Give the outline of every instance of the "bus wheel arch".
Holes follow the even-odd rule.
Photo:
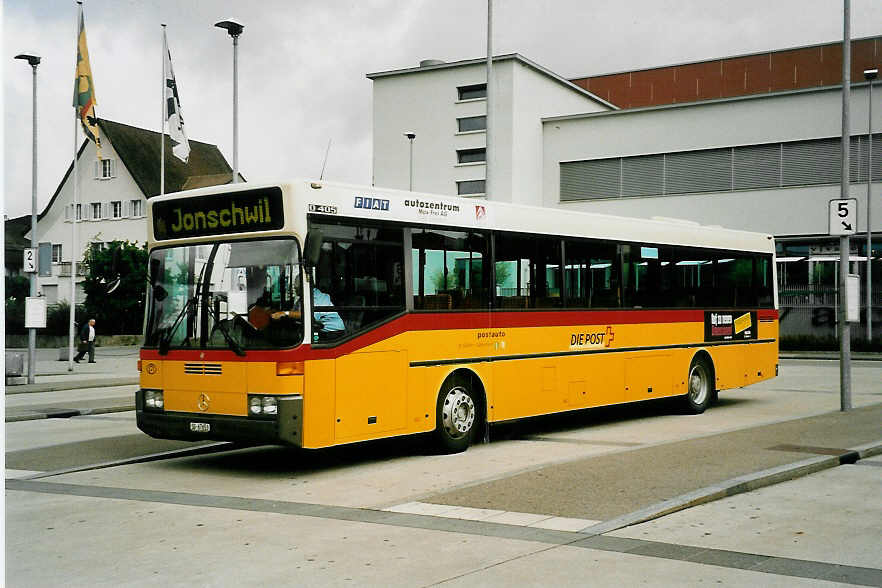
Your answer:
[[[483,383],[476,373],[469,369],[459,368],[447,375],[439,389],[436,401],[436,425],[434,435],[439,449],[446,453],[455,453],[463,451],[472,443],[480,437],[486,426],[487,405],[485,389]]]
[[[699,349],[692,357],[686,375],[686,393],[683,397],[683,407],[688,414],[701,414],[717,397],[715,370],[714,362],[710,354],[704,349]]]

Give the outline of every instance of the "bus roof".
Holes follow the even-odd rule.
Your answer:
[[[447,196],[321,181],[294,180],[274,183],[246,183],[205,188],[155,197],[148,200],[148,244],[154,246],[151,207],[156,202],[279,186],[285,195],[286,212],[296,210],[296,203],[302,203],[302,212],[332,216],[401,222],[411,224],[495,230],[621,241],[633,241],[664,245],[676,245],[774,253],[774,241],[772,235],[729,229],[718,226],[704,226],[689,221],[673,219],[644,219],[570,210],[565,208],[538,207],[490,201],[482,199]],[[301,233],[306,224],[285,222],[286,232]]]

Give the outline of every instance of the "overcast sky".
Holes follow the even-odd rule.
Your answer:
[[[85,21],[99,117],[158,131],[161,117],[161,24],[165,22],[189,138],[217,145],[232,165],[232,41],[226,33],[212,24],[232,16],[246,26],[239,45],[239,168],[249,180],[318,176],[328,139],[332,145],[324,178],[368,185],[371,179],[372,89],[366,73],[416,66],[421,59],[436,58],[451,61],[486,55],[486,0],[85,0]],[[567,78],[649,67],[842,40],[842,1],[827,0],[494,0],[494,54],[517,52]],[[31,177],[31,70],[25,62],[13,60],[17,53],[36,52],[44,59],[38,70],[38,207],[45,207],[71,161],[73,148],[73,110],[71,106],[76,46],[76,4],[74,0],[3,0],[4,210],[10,217],[30,213]],[[882,0],[852,0],[852,38],[882,34]]]

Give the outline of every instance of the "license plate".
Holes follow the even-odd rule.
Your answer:
[[[191,422],[189,425],[191,432],[204,433],[210,432],[210,424],[208,423]]]

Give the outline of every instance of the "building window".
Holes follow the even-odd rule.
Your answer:
[[[90,203],[91,211],[91,220],[100,220],[102,217],[102,207],[101,203],[97,203],[93,202],[94,203]]]
[[[112,159],[101,159],[95,162],[95,175],[96,179],[109,179],[115,176],[115,161]]]
[[[111,204],[112,214],[112,218],[117,219],[123,217],[122,210],[122,201],[112,201]]]
[[[52,244],[52,263],[61,263],[62,259],[62,244]]]
[[[486,116],[478,116],[459,118],[457,119],[458,127],[458,132],[464,132],[486,130]]]
[[[135,217],[139,217],[143,216],[143,201],[139,200],[132,200],[130,204],[131,204],[131,216]]]
[[[485,180],[481,179],[482,180],[474,180],[460,181],[456,182],[457,186],[457,195],[476,195],[485,193]]]
[[[475,163],[480,162],[482,163],[486,161],[486,148],[477,148],[475,149],[469,149],[457,150],[457,161],[459,164],[468,163]]]
[[[65,220],[69,221],[73,218],[74,204],[69,204],[65,209]],[[76,204],[76,220],[82,220],[82,204]]]
[[[463,86],[457,88],[459,101],[486,98],[487,92],[486,93],[487,87],[485,83],[479,84]]]

